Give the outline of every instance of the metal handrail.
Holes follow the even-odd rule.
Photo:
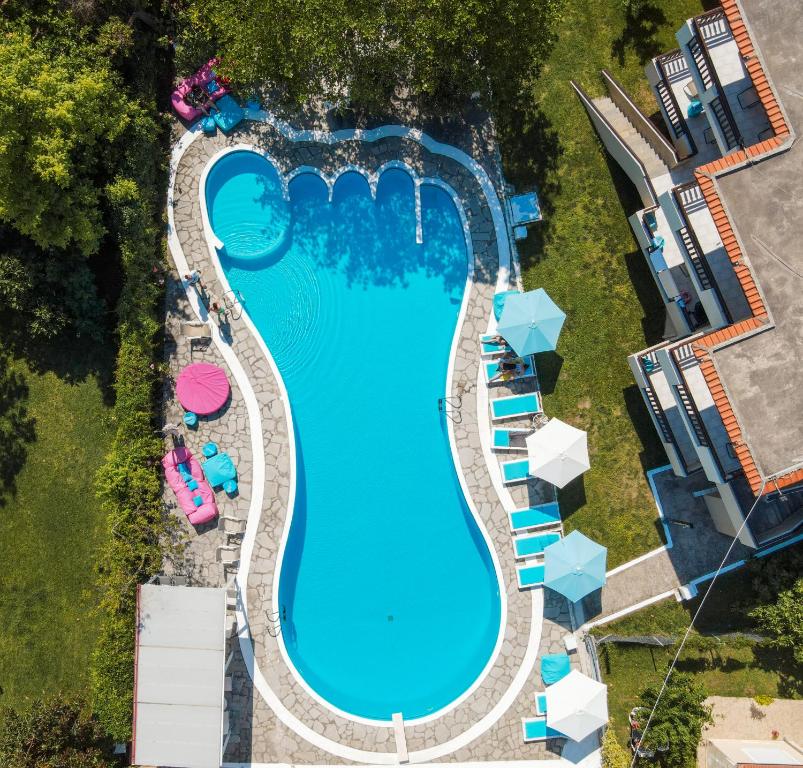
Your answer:
[[[667,94],[676,112],[681,130],[689,142],[691,155],[696,154],[698,150],[692,136],[675,95],[671,87],[669,77],[665,68],[665,62],[672,60],[679,57],[685,59],[681,50],[676,48],[676,50],[660,56],[656,57],[656,64],[667,92]]]

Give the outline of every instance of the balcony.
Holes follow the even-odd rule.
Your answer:
[[[722,243],[719,232],[714,222],[705,200],[696,181],[676,188],[673,192],[677,207],[686,223],[689,231],[693,233],[694,245],[701,255],[708,273],[708,278],[715,290],[725,318],[735,323],[750,316],[751,312],[740,283],[734,271],[733,265]],[[714,312],[709,315],[714,323]]]
[[[692,19],[677,35],[690,67],[693,84],[685,86],[689,100],[700,99],[710,126],[704,136],[704,143],[716,144],[724,155],[744,145],[749,146],[772,135],[768,120],[743,62],[737,45],[722,9],[715,9]]]
[[[743,470],[734,450],[720,415],[692,348],[692,343],[687,342],[674,347],[670,352],[675,368],[672,385],[677,402],[683,409],[688,430],[698,448],[698,452],[709,479],[715,482],[728,481]],[[706,467],[706,457],[710,457],[711,465]]]
[[[676,457],[679,466],[674,468],[682,474],[687,474],[700,468],[700,463],[695,447],[689,436],[677,403],[673,395],[670,385],[654,352],[647,350],[631,357],[629,361],[634,372],[643,397],[656,425],[660,437],[665,445],[671,462]],[[674,449],[674,456],[669,453]]]

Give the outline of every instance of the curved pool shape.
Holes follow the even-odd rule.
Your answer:
[[[239,151],[223,156],[209,172],[205,186],[210,223],[222,241],[243,243],[248,232],[249,253],[270,255],[246,261],[226,245],[220,260],[232,288],[242,293],[248,313],[270,349],[287,388],[293,415],[297,455],[297,487],[291,527],[281,566],[279,589],[282,636],[290,659],[308,686],[334,708],[363,719],[388,720],[398,711],[408,720],[423,717],[449,705],[472,686],[488,663],[500,632],[501,606],[497,576],[487,544],[461,492],[438,399],[444,395],[451,344],[467,278],[466,240],[452,197],[434,184],[420,187],[423,244],[417,244],[414,185],[408,173],[391,168],[380,177],[375,202],[364,177],[349,171],[337,180],[330,203],[326,184],[316,175],[303,173],[289,182],[289,229],[277,254],[272,227],[263,245],[253,239],[263,222],[275,222],[282,204],[280,181],[271,163],[256,153]]]

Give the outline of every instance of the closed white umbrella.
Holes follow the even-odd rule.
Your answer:
[[[604,725],[608,722],[607,686],[577,671],[573,670],[561,680],[546,688],[546,705],[547,725],[575,741],[580,741]]]
[[[548,423],[526,438],[529,457],[529,471],[531,475],[541,478],[561,488],[573,479],[590,468],[586,433],[558,419],[551,419]]]

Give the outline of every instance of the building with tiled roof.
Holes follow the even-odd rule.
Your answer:
[[[665,341],[630,356],[629,363],[675,474],[703,473],[712,485],[703,494],[716,529],[756,548],[790,537],[803,523],[803,385],[797,375],[803,352],[803,252],[795,235],[796,223],[803,218],[803,151],[794,139],[803,119],[803,18],[798,0],[722,0],[721,7],[689,20],[677,33],[678,49],[654,58],[645,70],[665,125],[660,131],[607,72],[602,72],[610,96],[593,100],[574,85],[605,146],[636,186],[644,207],[628,218],[667,309]]]

